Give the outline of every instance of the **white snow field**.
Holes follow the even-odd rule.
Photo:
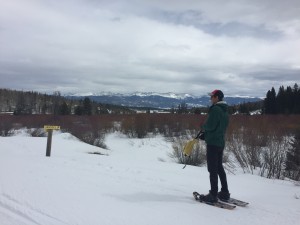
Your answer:
[[[193,199],[192,192],[207,193],[209,189],[208,173],[206,167],[198,167],[188,166],[182,170],[183,165],[174,163],[167,154],[173,151],[170,143],[165,141],[163,137],[140,139],[129,139],[117,133],[107,135],[105,142],[109,150],[98,148],[81,142],[68,133],[55,132],[53,136],[51,157],[45,157],[47,137],[29,137],[20,134],[12,137],[0,137],[0,225],[200,225],[295,225],[300,224],[300,187],[288,181],[267,179],[254,175],[240,173],[234,174],[228,174],[229,187],[233,197],[250,202],[249,206],[232,210],[221,209],[197,202]],[[105,155],[87,154],[90,152],[100,152]]]

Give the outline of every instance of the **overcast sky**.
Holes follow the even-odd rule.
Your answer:
[[[274,86],[277,92],[280,85],[289,86],[300,85],[300,0],[294,0],[175,0],[38,0],[0,0],[0,88],[7,88],[51,93],[55,91],[81,93],[106,91],[124,93],[139,91],[146,92],[170,92],[202,95],[215,89],[221,89],[227,95],[265,96],[266,92]]]

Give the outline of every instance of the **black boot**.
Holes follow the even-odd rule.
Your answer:
[[[218,193],[218,198],[221,200],[226,201],[230,199],[230,193],[229,192],[221,191],[219,192]]]
[[[200,198],[200,200],[206,202],[210,203],[214,203],[218,202],[218,200],[217,196],[213,195],[210,191],[209,194],[205,195],[201,195]]]

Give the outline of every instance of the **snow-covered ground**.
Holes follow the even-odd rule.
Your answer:
[[[53,137],[51,157],[45,157],[47,138],[28,137],[21,135],[10,137],[0,137],[0,225],[172,225],[197,225],[201,224],[214,225],[283,225],[293,225],[300,224],[300,193],[300,187],[288,181],[266,179],[258,176],[239,173],[235,175],[228,174],[229,185],[232,196],[250,202],[249,206],[244,208],[239,207],[231,211],[217,208],[196,202],[191,195],[195,190],[201,193],[207,193],[209,186],[208,173],[205,167],[196,167],[188,166],[183,170],[181,165],[172,162],[168,155],[172,150],[171,143],[166,142],[162,137],[143,139],[129,139],[117,133],[107,135],[105,142],[110,150],[101,149],[81,142],[69,134],[63,133],[55,133]],[[87,154],[90,152],[100,152],[105,155]]]

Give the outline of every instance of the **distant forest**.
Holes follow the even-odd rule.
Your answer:
[[[6,89],[0,89],[0,112],[4,113],[5,112],[13,113],[15,115],[40,114],[68,115],[72,114],[79,115],[86,115],[109,114],[129,114],[134,112],[126,107],[119,106],[107,104],[103,104],[92,101],[88,98],[80,100],[69,99],[61,96],[60,92],[54,92],[53,95],[43,94],[37,92],[27,91],[26,92]]]

